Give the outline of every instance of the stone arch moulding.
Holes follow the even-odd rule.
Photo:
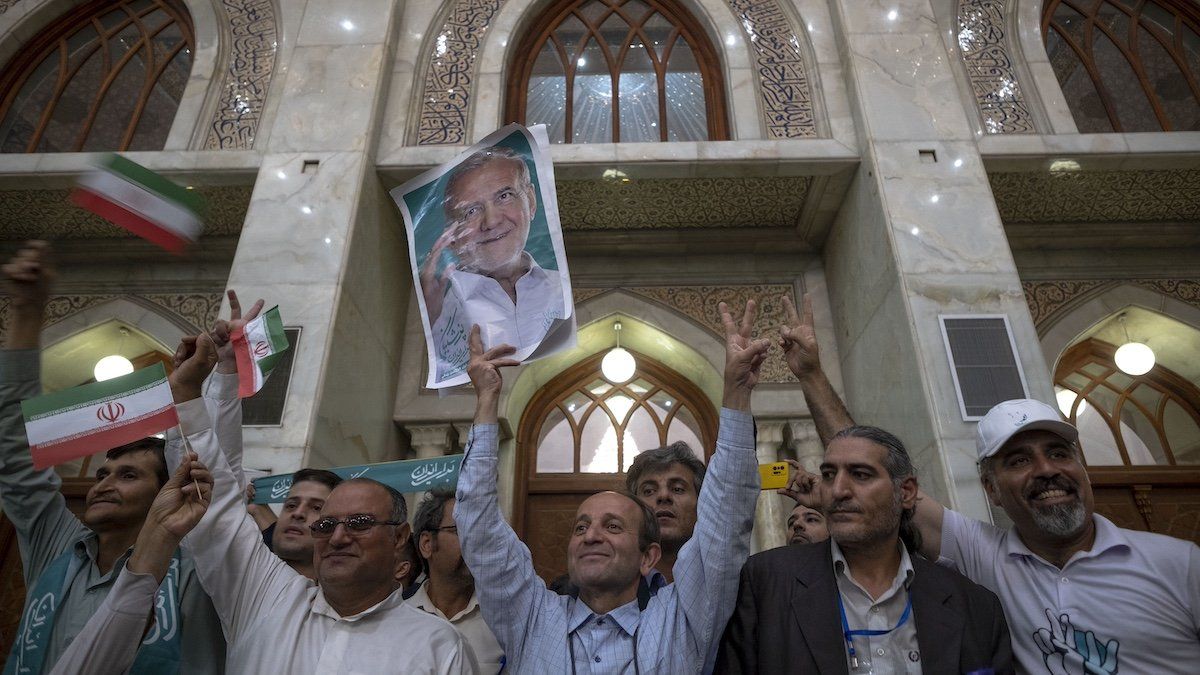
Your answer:
[[[1037,325],[1048,369],[1053,373],[1055,364],[1063,353],[1079,335],[1112,314],[1132,305],[1142,307],[1173,318],[1200,331],[1200,283],[1192,281],[1158,280],[1138,280],[1130,282],[1096,282],[1075,298],[1046,315]]]
[[[86,330],[113,320],[119,321],[142,332],[163,347],[164,351],[173,352],[180,339],[186,335],[194,334],[201,329],[195,323],[201,316],[185,317],[173,309],[161,304],[163,298],[152,299],[131,295],[100,295],[96,296],[56,296],[48,303],[47,324],[43,332],[43,342],[48,346]],[[205,308],[201,307],[200,312],[206,314]],[[191,308],[194,314],[198,308]]]
[[[462,145],[472,141],[472,121],[477,114],[498,122],[481,124],[486,130],[499,125],[502,107],[498,92],[504,90],[508,53],[516,44],[516,37],[536,12],[546,4],[545,0],[449,0],[448,6],[434,23],[439,29],[430,32],[416,70],[420,95],[413,140],[418,145]],[[814,112],[814,81],[809,64],[814,62],[807,44],[807,33],[799,30],[793,16],[787,12],[781,0],[684,0],[684,5],[708,30],[725,68],[746,67],[752,70],[765,139],[818,137],[818,129]],[[729,25],[735,21],[740,27],[748,47],[732,50],[714,29],[714,25]],[[727,90],[726,97],[731,106],[739,105],[738,98]],[[729,110],[729,120],[736,119],[736,111]],[[491,86],[480,86],[480,80],[487,80]],[[746,100],[740,105],[755,105]]]
[[[1010,20],[1011,8],[1018,0],[957,0],[955,39],[975,103],[982,130],[987,134],[1006,134],[1037,133],[1034,112],[1028,94],[1021,85],[1018,65],[1014,57],[1020,53],[1009,40],[1009,33],[1017,30],[1017,21]],[[1040,1],[1022,3],[1040,5]]]

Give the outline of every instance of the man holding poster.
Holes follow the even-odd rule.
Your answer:
[[[472,323],[480,325],[485,347],[508,343],[516,347],[518,360],[544,356],[574,344],[574,328],[570,286],[554,194],[552,169],[545,150],[544,130],[513,125],[498,131],[451,162],[414,179],[392,192],[404,215],[430,352],[430,375],[427,386],[439,388],[466,382],[467,332]]]

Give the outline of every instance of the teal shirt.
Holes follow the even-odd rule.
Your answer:
[[[99,540],[68,508],[60,490],[62,481],[53,469],[38,470],[33,467],[19,402],[40,394],[40,352],[36,350],[0,350],[0,504],[17,531],[26,588],[30,587],[47,566],[65,551],[71,550],[90,559],[70,586],[57,615],[44,662],[47,673],[102,604],[129,556],[129,551],[122,555],[107,574],[101,574],[95,562]],[[203,675],[224,672],[225,642],[218,617],[194,570],[191,559],[185,555],[180,568],[182,651],[185,672]]]

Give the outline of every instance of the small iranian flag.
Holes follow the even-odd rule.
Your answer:
[[[198,195],[123,157],[112,155],[95,170],[81,178],[71,197],[76,204],[177,255],[201,235],[202,223],[199,214],[203,207],[203,201]]]
[[[42,469],[113,448],[163,431],[179,424],[164,366],[160,363],[124,376],[48,394],[24,401],[21,405],[35,468]]]
[[[281,353],[289,347],[277,305],[232,333],[232,340],[236,357],[239,380],[239,398],[249,398],[262,389],[268,376],[281,358]]]

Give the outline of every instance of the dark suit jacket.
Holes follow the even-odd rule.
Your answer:
[[[836,597],[837,589],[829,541],[817,544],[784,546],[749,557],[742,571],[737,606],[726,630],[718,654],[716,673],[775,674],[808,673],[847,675],[848,667]],[[997,675],[1015,672],[1009,633],[999,599],[991,592],[951,570],[933,564],[918,555],[911,556],[914,573],[910,591],[923,672],[927,675],[969,673],[991,667]]]

